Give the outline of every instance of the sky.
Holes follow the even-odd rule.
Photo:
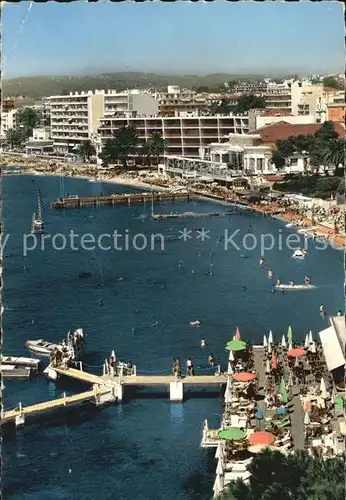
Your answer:
[[[251,1],[235,3],[220,0],[213,3],[165,3],[159,2],[137,3],[94,3],[76,2],[65,4],[50,2],[42,4],[28,2],[5,4],[3,10],[3,73],[5,78],[20,76],[49,74],[60,75],[124,71],[137,71],[173,74],[243,73],[313,73],[344,72],[344,32],[343,5],[339,2],[317,2],[301,1],[297,3],[277,2],[256,3]]]

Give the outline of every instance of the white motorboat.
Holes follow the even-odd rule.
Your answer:
[[[28,340],[25,344],[25,345],[29,350],[37,355],[47,357],[49,357],[52,352],[56,349],[60,347],[58,344],[56,344],[40,339],[38,340]]]
[[[202,323],[198,320],[196,320],[191,322],[190,321],[190,326],[200,326],[201,324]]]
[[[304,249],[299,249],[301,248],[294,250],[292,257],[295,258],[301,259],[305,258],[308,254],[308,252]]]
[[[98,177],[94,178],[90,178],[88,181],[91,183],[98,183],[102,182],[102,178],[101,177]]]
[[[58,344],[46,341],[42,339],[36,340],[29,340],[24,344],[29,350],[39,356],[49,357],[54,350],[63,348],[65,349],[71,360],[79,360],[84,353],[84,335],[83,330],[80,328],[72,332],[68,332],[66,339],[64,339]]]
[[[3,365],[13,365],[17,366],[28,367],[34,370],[38,370],[41,360],[34,358],[20,357],[8,356],[2,355],[0,359],[0,364]]]
[[[292,223],[288,223],[284,226],[287,228],[290,228],[295,227],[295,223],[293,222]]]
[[[296,285],[288,284],[281,284],[279,285],[275,285],[275,288],[279,290],[292,291],[297,291],[310,290],[315,288],[315,286],[306,284],[300,284]]]
[[[41,191],[38,191],[37,204],[37,214],[35,213],[33,214],[32,225],[31,233],[34,234],[43,234],[44,232],[43,214],[43,205],[42,198],[40,192]]]
[[[19,366],[6,364],[7,365],[3,364],[0,365],[0,369],[1,375],[5,378],[29,378],[31,374],[31,368],[26,366]]]

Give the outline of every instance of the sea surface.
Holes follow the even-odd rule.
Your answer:
[[[216,219],[151,220],[151,204],[54,211],[49,204],[63,194],[85,195],[132,192],[136,189],[109,184],[97,184],[78,179],[38,176],[15,175],[3,177],[3,212],[4,230],[8,238],[3,254],[4,276],[3,305],[4,355],[28,355],[24,344],[29,339],[42,338],[56,342],[70,329],[83,328],[86,335],[86,369],[100,375],[105,358],[113,348],[120,359],[134,363],[140,373],[170,373],[173,357],[179,356],[183,364],[191,357],[198,373],[208,373],[207,358],[211,351],[224,368],[228,359],[224,347],[238,326],[245,341],[260,342],[270,328],[277,340],[292,325],[294,339],[300,341],[310,329],[314,335],[327,326],[327,319],[320,316],[318,307],[323,303],[331,315],[343,306],[343,252],[332,249],[318,250],[310,243],[308,259],[299,262],[291,258],[292,250],[285,248],[278,250],[279,239],[296,233],[277,220],[243,212]],[[211,498],[215,468],[214,453],[200,449],[203,420],[208,417],[210,427],[219,425],[223,399],[217,389],[186,392],[184,403],[169,403],[167,391],[147,390],[126,391],[123,403],[96,409],[92,404],[28,419],[25,426],[14,431],[8,428],[3,431],[3,457],[2,490],[4,500],[69,499],[203,500]],[[46,233],[55,236],[55,245],[62,247],[70,231],[76,234],[112,234],[114,230],[129,236],[128,250],[78,249],[78,238],[74,248],[54,249],[50,237],[40,249],[40,240],[35,250],[23,252],[23,243],[30,230],[32,214],[35,210],[37,189],[43,194]],[[27,405],[84,390],[84,385],[64,379],[55,384],[42,377],[29,381],[5,381],[4,410],[20,402]],[[230,211],[231,207],[203,200],[155,205],[155,213],[194,211],[203,212]],[[311,276],[317,289],[303,292],[271,293],[272,282],[268,277],[269,267],[283,281],[303,282],[305,274]],[[242,248],[245,234],[248,247],[263,234],[272,234],[276,241],[275,248],[264,252],[265,266],[261,269],[259,262],[262,251],[258,245],[252,250]],[[140,250],[133,249],[133,235],[142,233],[149,241],[147,248]],[[238,230],[235,240],[241,250],[225,244],[225,238]],[[150,247],[150,233],[164,235],[163,249],[158,238]],[[190,327],[189,321],[201,320],[201,328]],[[79,279],[80,272],[91,272],[91,278]],[[206,339],[207,347],[200,349],[201,337]],[[33,246],[33,238],[27,237],[27,246]],[[145,237],[139,236],[136,242],[141,246]],[[202,239],[201,229],[209,231]]]

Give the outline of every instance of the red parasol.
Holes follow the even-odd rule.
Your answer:
[[[276,370],[277,368],[278,363],[277,358],[277,357],[273,352],[272,359],[272,368]]]
[[[275,441],[276,437],[271,433],[266,431],[259,431],[255,432],[249,436],[249,441],[251,445],[272,445]]]
[[[304,356],[306,354],[304,349],[302,348],[294,348],[287,352],[289,357],[293,357],[298,358]]]
[[[235,339],[240,340],[241,340],[241,337],[239,328],[237,326],[235,337]]]
[[[252,373],[240,372],[232,375],[232,377],[235,381],[242,382],[248,382],[253,380],[257,378],[257,374],[256,373]]]

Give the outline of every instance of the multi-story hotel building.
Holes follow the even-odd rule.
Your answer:
[[[98,128],[100,119],[105,116],[112,116],[123,115],[127,113],[142,115],[155,115],[158,111],[158,106],[156,100],[150,95],[136,90],[123,92],[120,93],[113,90],[106,91],[102,90],[94,90],[96,91],[75,92],[71,92],[67,95],[53,96],[49,97],[50,104],[51,126],[51,137],[54,143],[54,147],[57,152],[68,152],[85,140],[92,139]]]
[[[190,114],[202,114],[207,108],[210,103],[207,95],[198,95],[195,91],[180,89],[180,86],[168,86],[166,92],[156,92],[154,95],[158,102],[160,116],[171,117],[179,116],[182,112],[186,115]]]
[[[111,138],[114,132],[121,127],[131,124],[135,125],[139,135],[139,140],[141,144],[145,143],[153,132],[159,132],[166,141],[168,145],[165,153],[169,155],[179,155],[193,157],[198,157],[206,146],[213,142],[220,142],[230,133],[246,134],[249,131],[248,116],[200,116],[160,117],[152,117],[104,118],[100,120],[100,126],[98,130],[101,141],[101,145],[109,138]]]

